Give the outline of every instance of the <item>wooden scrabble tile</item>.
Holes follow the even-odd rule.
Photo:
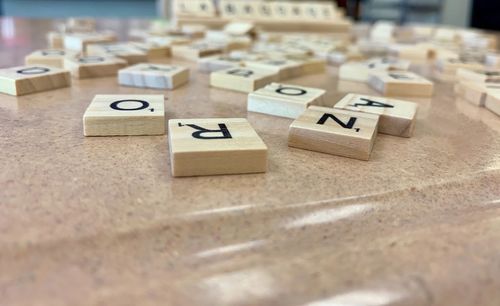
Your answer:
[[[238,6],[236,2],[232,0],[220,0],[219,3],[221,17],[225,19],[235,19],[240,15],[243,14],[239,12],[240,6]]]
[[[248,111],[257,112],[277,116],[295,119],[303,113],[310,105],[314,104],[321,105],[323,99],[325,94],[325,90],[294,85],[272,83],[249,94],[247,107]]]
[[[302,6],[302,17],[308,20],[317,20],[321,18],[321,14],[320,7],[311,3],[303,3]]]
[[[161,89],[174,89],[188,82],[189,80],[189,69],[183,67],[170,65],[141,63],[119,70],[118,75],[119,84],[121,85],[137,87]]]
[[[116,41],[116,35],[112,32],[109,31],[105,32],[80,33],[65,34],[64,38],[64,49],[76,51],[81,52],[86,52],[87,45],[92,44],[111,42]]]
[[[354,62],[362,60],[364,56],[356,46],[349,46],[346,51],[338,51],[330,52],[325,55],[326,59],[329,64],[337,65],[341,65],[347,62]]]
[[[326,71],[326,67],[327,63],[326,59],[318,58],[314,57],[310,57],[301,61],[302,67],[302,71],[299,75],[307,75],[314,74],[323,73]]]
[[[337,6],[332,2],[320,2],[312,4],[318,7],[319,13],[319,18],[323,20],[331,21],[333,19],[338,19],[344,17],[344,15],[341,10],[337,10]]]
[[[36,66],[23,66],[0,69],[0,93],[18,96],[70,86],[71,82],[71,78],[69,73],[67,70],[46,66],[38,65]]]
[[[303,7],[302,3],[289,3],[289,14],[288,18],[290,19],[299,20],[305,18],[305,14],[304,5]]]
[[[146,52],[141,50],[137,48],[131,44],[127,43],[105,43],[93,44],[87,44],[87,55],[92,56],[111,56],[123,59],[130,65],[146,62],[148,61],[148,56]]]
[[[395,31],[396,31],[396,25],[392,22],[382,21],[378,21],[372,26],[370,34],[370,39],[373,41],[377,41],[390,42],[393,40]]]
[[[237,174],[267,172],[267,147],[245,118],[225,118],[211,119],[181,119],[169,120],[168,127],[168,134],[171,168],[172,175],[176,177],[185,176],[217,175],[224,174]]]
[[[244,36],[248,35],[251,36],[255,34],[255,26],[253,23],[249,22],[231,22],[224,27],[224,32],[230,35],[235,36]]]
[[[227,39],[218,42],[225,52],[230,52],[236,50],[246,50],[250,48],[252,44],[252,41],[250,37],[244,36],[236,36],[232,37],[228,37]]]
[[[87,18],[79,18],[71,17],[73,18],[69,18],[66,22],[66,29],[67,31],[76,32],[91,32],[96,30],[96,21],[95,19]]]
[[[200,58],[208,56],[222,53],[224,49],[221,45],[200,41],[202,42],[197,42],[186,45],[176,45],[172,46],[172,53],[173,57],[175,57],[189,60],[196,61]]]
[[[387,96],[409,96],[430,97],[433,95],[434,83],[414,73],[406,71],[378,71],[372,73],[369,78],[368,82],[372,88],[373,88]]]
[[[47,40],[49,48],[56,49],[63,49],[64,47],[64,34],[59,32],[54,31],[50,31],[52,32],[47,33]]]
[[[84,132],[84,136],[116,136],[139,135],[161,135],[165,133],[164,95],[96,95],[88,107],[83,116]]]
[[[489,53],[485,55],[485,62],[486,66],[495,68],[500,67],[500,54],[496,53]]]
[[[44,50],[39,50],[34,52],[30,54],[25,57],[25,65],[30,66],[39,65],[60,68],[64,68],[64,58],[67,56],[76,56],[78,52],[72,51],[68,51],[61,49],[46,49]]]
[[[131,45],[136,48],[146,53],[147,57],[147,59],[151,61],[152,60],[165,58],[171,56],[171,46],[169,45],[164,45],[152,42],[130,42]]]
[[[378,132],[395,136],[406,137],[412,137],[415,125],[418,106],[416,103],[405,101],[372,96],[353,94],[348,94],[333,107],[333,108],[353,111],[357,111],[365,113],[380,115],[378,128]]]
[[[427,48],[424,46],[417,46],[413,44],[396,44],[389,46],[388,51],[390,55],[396,56],[401,59],[416,60],[424,61],[433,58],[435,54],[433,49]]]
[[[465,68],[475,70],[479,70],[484,68],[483,64],[478,62],[474,60],[468,60],[452,58],[444,58],[436,60],[436,70],[441,73],[446,74],[452,75],[456,75],[458,68]]]
[[[492,112],[500,116],[500,93],[499,89],[494,91],[490,91],[487,93],[487,97],[485,101],[485,107]]]
[[[483,69],[475,70],[464,68],[459,68],[456,73],[458,81],[463,81],[480,82],[484,83],[485,82],[493,82],[500,81],[500,70],[485,70]]]
[[[244,64],[246,67],[267,70],[275,72],[279,76],[279,80],[285,80],[291,78],[300,76],[302,72],[302,66],[301,62],[285,59],[265,59],[258,61],[245,61]]]
[[[258,18],[259,16],[258,12],[259,6],[259,2],[253,1],[242,1],[235,3],[236,5],[236,11],[238,15],[238,19],[250,20],[254,20]]]
[[[107,56],[77,56],[75,57],[66,57],[64,60],[64,67],[69,70],[74,78],[80,79],[101,77],[112,76],[117,75],[118,71],[119,70],[127,66],[127,62],[124,60],[119,58]]]
[[[485,83],[467,81],[465,82],[460,82],[461,86],[461,92],[459,92],[460,96],[465,100],[477,106],[484,107],[488,92],[499,91],[500,89],[500,80],[497,82],[483,82]]]
[[[339,71],[339,79],[346,81],[367,82],[373,72],[379,71],[402,70],[408,70],[410,65],[409,61],[389,59],[387,58],[376,58],[361,62],[348,62],[340,66]]]
[[[157,44],[162,46],[166,46],[183,45],[188,44],[192,42],[191,38],[184,36],[180,36],[170,35],[168,36],[152,36],[145,38],[145,42],[148,43],[152,43]]]
[[[259,52],[250,51],[242,50],[235,50],[228,53],[231,58],[242,60],[240,61],[258,61],[263,59],[267,56]]]
[[[260,2],[256,2],[257,8],[257,18],[261,20],[267,20],[272,17],[273,17],[273,11],[272,13],[271,3],[267,2],[259,1]]]
[[[195,8],[195,15],[201,17],[215,17],[216,15],[216,9],[212,0],[196,0],[197,4]]]
[[[375,57],[377,58],[372,58],[366,61],[365,63],[368,67],[373,69],[390,70],[405,70],[403,71],[409,70],[410,66],[411,66],[411,62],[407,60],[391,58],[389,57]]]
[[[176,15],[181,16],[185,16],[208,17],[216,17],[216,9],[212,0],[194,0],[184,1],[180,0],[175,2],[176,6]]]
[[[217,55],[203,58],[198,60],[198,69],[203,72],[212,72],[220,70],[227,69],[233,67],[240,67],[243,65],[243,61],[237,58],[232,57],[227,55]]]
[[[291,12],[292,14],[291,10],[292,8],[290,3],[279,1],[275,1],[277,2],[271,2],[271,6],[272,14],[273,18],[282,19],[288,19],[292,17]]]
[[[278,74],[272,71],[253,68],[241,67],[243,68],[230,68],[223,70],[212,72],[210,76],[210,86],[221,88],[250,93],[272,82],[278,81]]]
[[[311,106],[298,118],[289,127],[288,146],[314,151],[364,160],[368,160],[370,156],[377,132],[379,116],[371,114],[343,110],[330,108]]]

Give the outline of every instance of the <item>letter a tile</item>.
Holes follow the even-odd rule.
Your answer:
[[[415,126],[416,117],[418,105],[416,103],[405,101],[378,97],[353,94],[348,94],[333,107],[335,108],[373,114],[380,115],[380,121],[378,130],[380,133],[403,137],[411,137]]]
[[[144,135],[161,135],[165,133],[164,95],[96,95],[83,116],[85,136],[111,136]]]
[[[246,119],[242,118],[227,118],[213,119],[181,119],[169,120],[168,129],[168,134],[170,155],[172,175],[176,177],[183,176],[191,176],[252,173],[266,172],[267,166],[267,147]]]
[[[370,156],[377,132],[379,116],[371,114],[327,108],[323,107],[311,106],[297,119],[291,124],[289,129],[288,146],[293,147],[363,160],[368,160]]]

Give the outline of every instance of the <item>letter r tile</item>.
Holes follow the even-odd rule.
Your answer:
[[[168,122],[168,137],[172,175],[176,177],[183,176],[191,176],[252,173],[266,172],[267,168],[267,147],[246,119],[242,118],[213,118],[209,119],[173,119]]]

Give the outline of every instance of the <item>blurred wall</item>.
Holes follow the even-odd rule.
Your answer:
[[[3,10],[3,14],[9,16],[31,17],[38,18],[64,17],[77,16],[112,17],[153,17],[158,15],[156,0],[0,0]]]
[[[441,20],[443,24],[457,26],[466,27],[470,26],[472,5],[473,0],[445,0],[443,9],[442,14],[442,18]],[[497,0],[490,0],[493,1],[499,1]]]

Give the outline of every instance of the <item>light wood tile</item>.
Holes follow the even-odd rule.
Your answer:
[[[500,70],[496,70],[488,69],[489,70],[481,69],[476,70],[464,68],[459,68],[456,74],[459,81],[485,82],[496,82],[494,81],[500,82]]]
[[[499,89],[494,91],[490,91],[487,93],[487,97],[485,103],[485,107],[492,112],[500,116],[500,93]]]
[[[118,75],[119,84],[121,85],[137,87],[161,89],[174,89],[185,84],[189,81],[189,69],[184,67],[178,66],[159,64],[154,64],[142,63],[119,70]]]
[[[302,66],[301,62],[285,59],[267,59],[269,60],[253,61],[245,61],[244,65],[249,68],[254,68],[267,70],[272,71],[278,74],[280,80],[284,80],[300,76],[302,73]]]
[[[116,41],[116,36],[113,32],[107,31],[105,32],[79,33],[64,34],[64,49],[76,51],[81,52],[86,52],[87,46],[90,44],[103,43],[112,42]]]
[[[208,56],[223,53],[224,47],[219,44],[215,44],[201,41],[202,42],[197,42],[185,45],[172,45],[172,53],[173,57],[196,61],[201,58]]]
[[[461,90],[459,94],[463,99],[477,106],[484,107],[488,92],[500,91],[500,82],[473,82],[467,81],[469,82],[460,82]]]
[[[37,50],[30,54],[25,57],[25,64],[28,66],[38,65],[54,67],[59,68],[64,68],[64,58],[68,56],[73,57],[78,55],[78,53],[74,51],[67,50],[61,49],[47,49],[43,50]]]
[[[251,173],[265,172],[267,168],[267,147],[245,118],[225,118],[213,119],[176,119],[169,120],[168,131],[171,171],[173,176],[190,176]]]
[[[242,67],[240,68],[230,68],[220,71],[212,72],[210,76],[210,85],[215,87],[250,93],[270,83],[277,81],[279,80],[278,74],[272,71],[253,68]]]
[[[376,136],[379,117],[378,115],[343,110],[323,107],[311,106],[298,118],[289,127],[288,146],[314,151],[358,159],[365,160],[369,159]]]
[[[75,57],[66,57],[64,60],[64,67],[70,71],[73,77],[79,79],[103,77],[112,76],[117,75],[118,71],[119,70],[127,66],[127,62],[124,60],[119,58],[107,56],[77,56]]]
[[[368,82],[371,87],[387,96],[407,96],[430,97],[433,95],[434,83],[412,72],[404,71],[379,71],[371,73]]]
[[[69,71],[47,66],[37,65],[35,66],[22,66],[0,69],[0,93],[18,96],[45,91],[71,86],[71,79]]]
[[[151,42],[130,42],[131,45],[140,50],[146,53],[148,60],[162,59],[171,56],[171,47],[170,45],[162,44]]]
[[[84,131],[84,136],[116,136],[139,135],[161,135],[165,133],[165,122],[164,99],[164,95],[96,95],[88,107],[83,117]]]
[[[217,55],[215,56],[206,57],[198,60],[198,70],[205,72],[212,72],[220,70],[227,69],[233,67],[239,67],[243,66],[243,61],[237,58],[232,57],[227,55]]]
[[[320,106],[325,94],[325,90],[294,85],[272,83],[256,91],[249,94],[247,107],[248,111],[257,112],[277,116],[295,119],[303,113],[307,108],[309,106],[315,104]]]
[[[60,32],[54,31],[50,31],[52,32],[48,32],[46,37],[47,39],[48,47],[54,49],[64,49],[64,34]]]
[[[405,60],[397,60],[385,58],[376,58],[361,62],[348,62],[340,66],[339,71],[339,80],[362,82],[367,82],[373,72],[380,71],[403,70],[408,70],[410,66],[410,62]]]
[[[100,43],[96,44],[92,43],[87,45],[87,55],[92,56],[110,56],[120,58],[126,61],[130,65],[146,62],[148,61],[148,55],[146,51],[141,50],[133,45],[129,43]]]

